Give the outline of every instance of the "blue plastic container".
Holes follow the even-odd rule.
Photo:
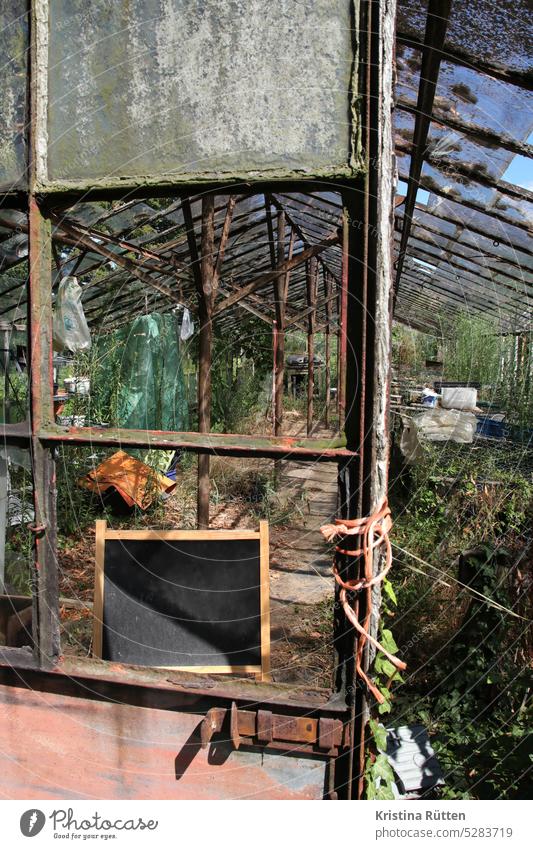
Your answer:
[[[509,431],[508,426],[505,421],[499,421],[491,419],[489,416],[477,416],[477,424],[476,433],[483,436],[494,438],[507,438]]]

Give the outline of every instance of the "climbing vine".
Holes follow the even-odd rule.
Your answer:
[[[367,748],[368,753],[365,765],[365,797],[370,800],[391,800],[395,798],[393,788],[395,776],[386,754],[387,742],[387,730],[376,717],[371,717],[368,724],[370,735]],[[392,697],[391,688],[392,682],[404,683],[401,674],[382,651],[378,651],[373,664],[374,680],[384,701],[376,707],[378,715],[388,714],[392,709]],[[393,613],[392,606],[397,606],[397,598],[391,582],[386,577],[382,583],[383,596],[382,613],[388,619]],[[382,618],[380,625],[379,640],[383,648],[392,655],[399,651],[391,630],[385,626]]]

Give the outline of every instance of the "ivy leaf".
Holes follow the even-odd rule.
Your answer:
[[[383,590],[395,606],[397,604],[397,598],[393,587],[390,581],[385,577],[382,584]]]
[[[377,757],[372,768],[372,776],[378,778],[379,778],[388,783],[392,782],[394,779],[394,774],[389,762],[385,754],[381,753]]]
[[[388,678],[394,676],[396,672],[395,667],[386,657],[382,656],[376,658],[375,664],[375,668],[377,672],[382,673]]]
[[[395,797],[393,792],[392,787],[380,784],[376,789],[374,798],[377,800],[382,800],[386,801],[395,800]]]
[[[399,650],[391,631],[387,628],[383,628],[381,632],[381,642],[383,646],[389,653],[393,654]]]
[[[385,751],[387,744],[387,730],[382,724],[373,719],[369,719],[369,725],[376,748],[380,751]]]
[[[387,744],[387,731],[383,725],[379,724],[377,727],[376,733],[374,735],[374,739],[377,749],[383,752],[386,750]]]

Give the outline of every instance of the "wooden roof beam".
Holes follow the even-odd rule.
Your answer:
[[[521,221],[513,219],[492,207],[488,208],[462,197],[458,197],[445,191],[436,185],[435,181],[421,174],[418,187],[424,189],[430,193],[464,207],[485,215],[504,224],[531,233],[531,225],[525,221]],[[400,178],[403,182],[408,179],[406,175],[400,173]]]
[[[431,117],[431,122],[439,124],[467,136],[481,144],[491,147],[502,148],[509,151],[533,159],[533,145],[525,141],[518,141],[504,131],[495,132],[488,129],[457,118],[434,108]],[[417,112],[416,104],[403,98],[399,98],[394,108],[416,116]]]
[[[498,63],[472,56],[462,49],[444,43],[433,48],[439,55],[439,61],[444,60],[482,73],[502,81],[525,89],[529,91],[533,90],[533,76],[530,71],[518,71],[504,66]],[[417,36],[397,30],[396,39],[399,43],[418,50],[424,49],[424,43]]]
[[[422,48],[422,61],[416,111],[415,125],[413,135],[413,151],[411,155],[402,233],[393,292],[397,292],[402,272],[404,259],[407,248],[412,221],[424,158],[442,56],[451,8],[451,0],[429,0],[424,41]]]
[[[340,241],[339,233],[334,233],[320,242],[306,249],[293,257],[278,268],[262,274],[248,284],[242,287],[227,298],[218,304],[213,313],[214,317],[256,291],[264,285],[272,281],[280,273],[287,272],[297,267],[312,257],[317,256],[322,252]]]

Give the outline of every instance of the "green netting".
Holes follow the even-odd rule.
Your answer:
[[[164,315],[154,313],[138,317],[128,325],[100,339],[97,345],[99,366],[95,389],[98,396],[97,403],[102,417],[108,419],[111,424],[133,429],[174,430],[186,430],[188,425],[188,409],[180,348],[178,319],[172,314]]]

